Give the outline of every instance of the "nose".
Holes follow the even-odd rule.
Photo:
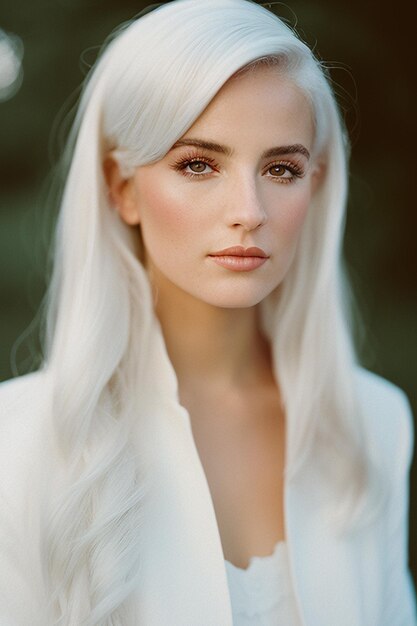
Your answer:
[[[265,224],[267,220],[267,214],[261,197],[255,181],[253,180],[244,180],[240,179],[230,191],[230,197],[228,201],[227,220],[229,225],[233,227],[241,227],[245,230],[250,231],[254,230]]]

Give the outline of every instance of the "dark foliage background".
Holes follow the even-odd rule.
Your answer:
[[[406,391],[417,416],[417,363],[416,286],[417,260],[414,173],[416,117],[415,113],[414,64],[411,52],[414,38],[411,0],[402,3],[396,12],[391,5],[342,0],[326,1],[288,0],[288,4],[275,3],[275,11],[296,27],[301,36],[329,66],[352,139],[351,190],[346,231],[346,259],[363,318],[362,356],[369,368],[396,383]],[[34,318],[44,292],[47,249],[56,208],[47,193],[48,174],[58,152],[51,148],[51,132],[66,103],[75,101],[74,94],[103,40],[115,26],[138,13],[148,3],[128,0],[36,0],[29,4],[23,0],[15,0],[6,7],[0,4],[0,28],[21,37],[24,45],[24,79],[20,90],[13,98],[0,104],[0,380],[25,371],[32,366],[37,344],[23,335]],[[415,577],[417,573],[417,511],[416,466],[415,462],[411,473],[410,560]]]

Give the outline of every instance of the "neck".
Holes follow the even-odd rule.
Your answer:
[[[158,282],[158,287],[155,305],[155,312],[160,322],[169,357],[176,372],[180,388],[197,389],[203,383],[206,388],[243,388],[271,380],[272,374],[269,344],[260,329],[258,307],[242,308],[222,308],[204,302],[170,284]]]

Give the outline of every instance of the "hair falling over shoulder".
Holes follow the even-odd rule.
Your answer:
[[[132,433],[137,424],[138,393],[153,312],[152,297],[138,246],[138,234],[121,221],[108,200],[102,168],[103,157],[112,150],[127,177],[138,166],[159,160],[192,125],[228,78],[258,62],[271,62],[303,89],[310,100],[315,122],[315,149],[327,163],[325,177],[313,200],[294,261],[284,281],[279,300],[272,293],[262,305],[275,348],[279,351],[279,378],[287,412],[289,480],[296,475],[313,449],[323,458],[323,472],[334,481],[335,502],[331,513],[346,531],[365,518],[366,504],[371,515],[377,503],[379,475],[367,450],[359,407],[354,394],[353,369],[356,359],[352,343],[341,254],[347,187],[348,143],[328,77],[320,62],[288,26],[269,10],[249,0],[174,0],[124,25],[109,40],[87,78],[66,153],[68,168],[55,238],[54,267],[48,294],[44,367],[49,370],[54,381],[52,419],[62,466],[59,489],[46,510],[42,533],[45,583],[50,609],[49,623],[59,626],[137,626],[132,599],[140,567],[139,541],[142,505],[146,492],[146,473],[134,448]],[[338,473],[332,469],[337,458]]]

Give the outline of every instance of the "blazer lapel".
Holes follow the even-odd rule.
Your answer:
[[[139,623],[149,626],[195,626],[232,626],[232,615],[220,535],[213,504],[205,474],[193,438],[189,414],[179,403],[176,377],[166,351],[159,325],[155,322],[147,357],[147,373],[142,392],[137,445],[144,465],[146,494],[144,499],[142,528],[138,530],[142,540],[142,569],[139,573]]]

